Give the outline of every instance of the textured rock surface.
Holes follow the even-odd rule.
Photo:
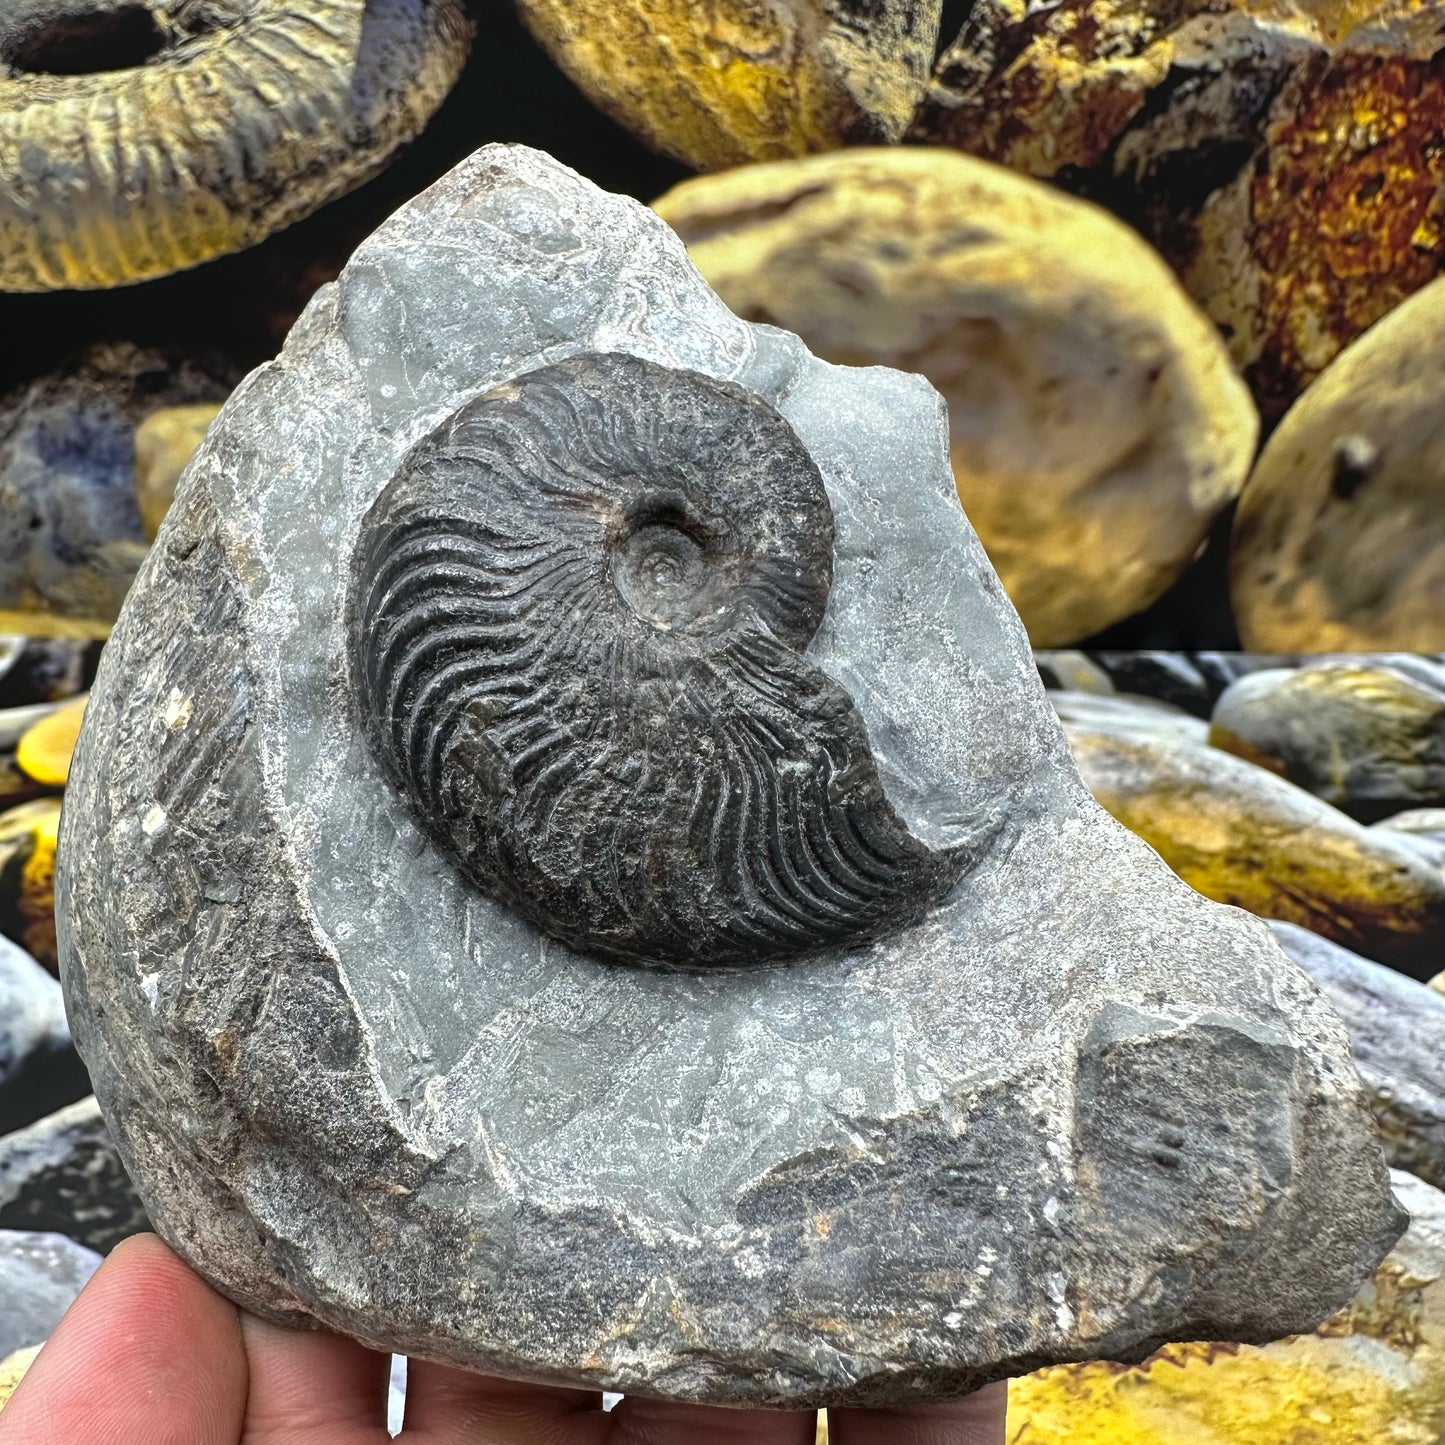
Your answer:
[[[1315,1333],[1257,1348],[1205,1343],[1169,1346],[1139,1368],[1124,1370],[1106,1365],[1055,1368],[1011,1382],[1009,1400],[1009,1445],[1361,1445],[1433,1445],[1445,1436],[1445,1194],[1403,1172],[1392,1175],[1399,1199],[1412,1215],[1408,1232],[1350,1306]]]
[[[1224,8],[1199,0],[1166,5],[1119,0],[1063,0],[1042,10],[1024,0],[978,0],[937,67],[931,103],[921,112],[914,135],[947,142],[1039,177],[1052,177],[1106,199],[1158,245],[1229,341],[1267,415],[1276,417],[1344,345],[1437,275],[1445,261],[1445,155],[1437,143],[1445,112],[1436,7],[1428,0],[1310,0],[1241,0]]]
[[[1245,486],[1233,527],[1230,564],[1230,595],[1244,646],[1255,649],[1312,651],[1437,650],[1445,647],[1445,510],[1439,503],[1445,484],[1445,414],[1438,403],[1445,374],[1445,284],[1445,278],[1424,288],[1344,351],[1288,412],[1265,446]]]
[[[936,46],[943,0],[872,0],[864,7],[851,0],[717,0],[701,6],[693,0],[516,0],[518,9],[537,38],[565,71],[602,109],[656,148],[704,170],[834,148],[849,142],[898,140],[921,100]]]
[[[0,11],[0,176],[0,290],[25,291],[114,286],[163,274],[254,243],[372,176],[397,147],[416,136],[455,80],[465,58],[471,28],[460,0],[154,0],[77,9],[69,0],[19,0]]]
[[[1445,998],[1424,984],[1415,982],[1293,924],[1275,921],[1270,926],[1286,951],[1319,985],[1349,1030],[1352,1055],[1368,1090],[1390,1163],[1440,1187],[1445,1187]]]
[[[1150,843],[1180,876],[1208,897],[1240,906],[1262,916],[1295,922],[1422,980],[1437,972],[1445,937],[1445,877],[1427,854],[1406,839],[1363,827],[1345,814],[1267,770],[1210,746],[1099,717],[1066,727],[1074,756],[1092,793],[1112,815]]]
[[[100,1262],[102,1257],[61,1234],[0,1229],[0,1336],[0,1359],[18,1350],[43,1343]]]
[[[134,429],[147,413],[163,405],[224,398],[235,378],[225,366],[170,356],[156,350],[120,343],[97,346],[76,362],[0,399],[0,605],[9,626],[22,625],[27,632],[46,632],[52,616],[77,619],[103,630],[115,615],[147,547],[134,493]]]
[[[965,509],[1036,646],[1059,646],[1099,631],[1155,601],[1191,562],[1216,515],[1237,495],[1253,457],[1258,420],[1220,340],[1157,255],[1108,213],[1000,168],[940,148],[851,151],[684,181],[655,204],[683,238],[703,275],[735,313],[795,331],[820,357],[854,365],[884,364],[923,373],[948,401],[953,471]]]
[[[134,431],[136,502],[146,536],[153,539],[172,501],[178,479],[221,406],[218,401],[163,408],[146,417]]]
[[[84,1070],[72,1046],[59,983],[26,952],[7,938],[0,937],[0,1137],[81,1098],[88,1090]]]
[[[489,146],[390,219],[308,309],[279,359],[244,382],[204,441],[104,655],[67,795],[58,882],[64,977],[74,1026],[122,1151],[161,1233],[231,1296],[277,1320],[325,1323],[384,1348],[526,1377],[733,1403],[873,1402],[952,1394],[1044,1359],[1141,1355],[1172,1336],[1263,1338],[1312,1325],[1351,1296],[1396,1236],[1377,1140],[1339,1022],[1259,923],[1203,900],[1093,804],[1077,777],[1016,619],[956,503],[941,402],[920,377],[826,366],[785,333],[744,325],[709,293],[662,222],[531,150]],[[862,716],[885,794],[916,837],[978,850],[974,869],[925,922],[870,945],[769,967],[699,972],[630,968],[571,953],[462,882],[430,845],[371,755],[351,698],[343,604],[361,520],[410,446],[463,404],[542,363],[607,348],[737,382],[780,410],[822,471],[836,528],[831,592],[806,658],[845,689]]]
[[[102,1254],[127,1237],[150,1227],[94,1098],[87,1098],[0,1139],[0,1229],[61,1232]]]
[[[1445,802],[1445,685],[1394,669],[1383,659],[1257,673],[1239,680],[1221,696],[1211,717],[1209,742],[1264,766],[1365,822],[1415,806]]]

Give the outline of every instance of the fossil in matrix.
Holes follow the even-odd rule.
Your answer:
[[[652,146],[702,171],[834,148],[847,143],[899,140],[923,97],[939,31],[941,0],[708,0],[515,0],[522,17],[553,58],[595,103]]]
[[[370,178],[399,146],[417,135],[457,79],[472,33],[463,0],[9,0],[0,10],[0,292],[109,287],[159,276],[253,244]]]
[[[353,669],[378,752],[425,827],[478,884],[574,947],[641,962],[727,963],[793,954],[891,931],[941,898],[967,863],[962,845],[934,853],[910,834],[884,796],[861,717],[843,690],[803,656],[825,610],[832,573],[833,521],[821,475],[796,433],[769,407],[738,385],[622,355],[587,355],[530,373],[467,405],[417,447],[368,513],[361,535],[351,626]]]
[[[956,499],[942,401],[919,375],[820,363],[790,332],[740,321],[708,289],[660,218],[527,148],[487,146],[387,221],[308,307],[279,357],[246,380],[205,435],[105,651],[67,788],[57,881],[63,983],[81,1053],[150,1219],[211,1282],[270,1320],[335,1328],[382,1348],[505,1375],[742,1406],[878,1404],[949,1396],[1051,1360],[1143,1357],[1169,1338],[1264,1339],[1309,1328],[1352,1296],[1400,1231],[1376,1137],[1342,1027],[1259,921],[1206,901],[1091,801],[1070,761],[1019,622]]]

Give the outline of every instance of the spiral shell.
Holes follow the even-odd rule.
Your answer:
[[[169,273],[253,244],[372,177],[397,148],[417,136],[459,77],[473,31],[464,0],[4,0],[0,5],[0,291],[28,292],[117,286]]]
[[[910,834],[885,797],[862,719],[845,691],[803,656],[825,610],[832,579],[833,519],[818,467],[783,418],[742,387],[617,354],[586,355],[533,372],[466,405],[411,451],[364,519],[355,554],[348,622],[353,679],[372,748],[428,833],[477,885],[573,948],[617,960],[695,965],[769,960],[874,937],[916,919],[952,887],[967,862],[961,850],[933,851]]]

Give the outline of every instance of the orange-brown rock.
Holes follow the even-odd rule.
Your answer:
[[[1431,0],[1228,0],[1067,0],[1043,8],[1021,0],[979,0],[937,68],[932,93],[913,131],[1102,198],[1142,227],[1180,271],[1187,287],[1226,334],[1267,415],[1278,415],[1343,346],[1440,271],[1445,261],[1445,73],[1438,64],[1438,10]]]

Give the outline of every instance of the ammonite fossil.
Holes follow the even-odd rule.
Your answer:
[[[114,286],[168,273],[254,243],[371,177],[398,146],[415,137],[457,79],[471,32],[462,0],[9,0],[0,10],[0,290],[27,291]]]
[[[530,373],[463,407],[414,449],[366,516],[358,548],[349,627],[354,671],[374,747],[436,841],[482,886],[558,938],[585,951],[636,961],[721,964],[784,955],[867,937],[914,920],[946,891],[966,864],[962,847],[934,852],[910,835],[883,794],[864,726],[845,690],[802,656],[825,611],[832,571],[833,520],[818,467],[783,418],[743,387],[619,354],[590,354]]]

